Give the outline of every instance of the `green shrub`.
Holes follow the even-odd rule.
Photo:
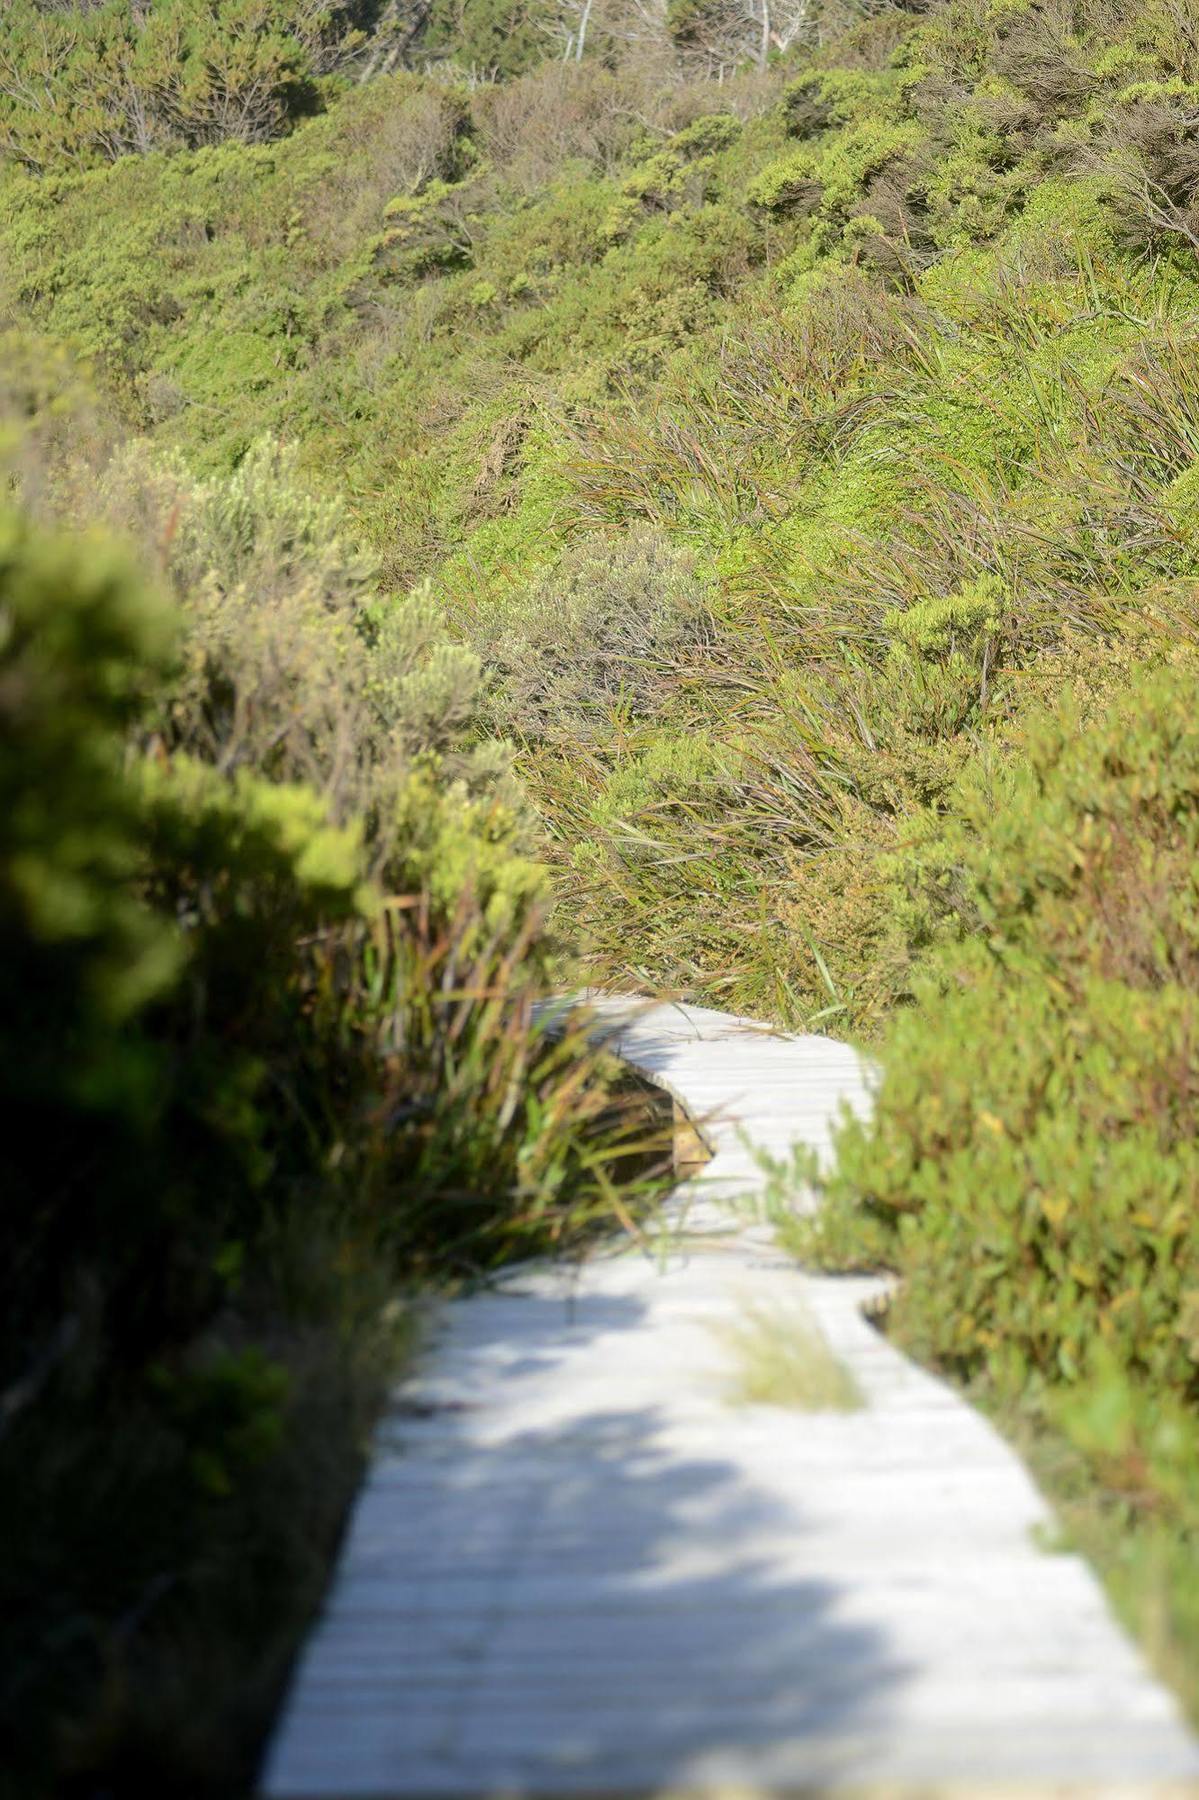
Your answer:
[[[495,679],[494,713],[501,730],[528,738],[587,739],[606,736],[616,718],[650,722],[667,707],[679,681],[714,639],[714,622],[694,557],[651,529],[613,541],[599,536],[572,544],[556,567],[525,593],[479,619],[471,634]]]
[[[876,1121],[843,1130],[823,1217],[802,1231],[805,1249],[826,1261],[886,1262],[905,1278],[892,1316],[906,1343],[966,1381],[983,1377],[998,1398],[1040,1406],[1094,1456],[1109,1486],[1144,1488],[1147,1503],[1199,1524],[1187,1447],[1199,1398],[1195,1297],[1199,1290],[1199,1190],[1192,1049],[1199,1026],[1199,940],[1195,928],[1199,839],[1199,738],[1191,702],[1194,674],[1189,657],[1177,670],[1137,673],[1082,730],[1069,706],[1032,722],[1000,771],[965,777],[943,822],[930,817],[896,861],[913,941],[926,947],[916,1009],[900,1016],[887,1041]]]
[[[92,6],[45,6],[37,0],[12,0],[0,22],[0,150],[32,170],[85,166],[129,153],[232,139],[249,143],[273,137],[291,120],[316,104],[315,77],[362,39],[353,30],[354,0],[169,0],[143,9],[115,0]],[[46,107],[45,92],[54,91],[57,104]]]
[[[547,52],[551,17],[549,7],[543,4],[521,6],[513,0],[463,0],[463,4],[451,5],[448,0],[433,0],[422,37],[423,46],[431,53],[452,57],[459,67],[483,79],[521,75],[541,62]]]
[[[481,665],[472,650],[452,641],[428,592],[380,596],[375,563],[348,538],[349,522],[340,502],[316,499],[297,476],[295,454],[264,438],[251,447],[233,475],[198,481],[179,460],[136,442],[112,459],[94,499],[112,525],[140,538],[147,563],[160,566],[176,597],[181,628],[178,659],[146,727],[151,739],[232,773],[242,770],[311,786],[337,821],[360,820],[371,868],[384,882],[434,882],[448,906],[468,882],[484,910],[505,892],[515,907],[539,892],[542,878],[531,862],[528,808],[511,776],[509,754],[496,741],[479,742],[474,729],[485,710]]]
[[[0,1620],[9,1770],[22,1795],[55,1791],[58,1780],[225,1795],[244,1783],[297,1634],[316,1599],[412,1283],[463,1278],[518,1251],[553,1247],[623,1216],[655,1154],[646,1103],[621,1092],[577,1029],[553,1039],[532,1014],[555,952],[539,924],[540,871],[515,851],[495,796],[446,777],[431,745],[395,799],[387,859],[370,858],[359,822],[332,823],[327,802],[308,786],[185,754],[148,730],[180,636],[172,620],[101,539],[50,537],[7,515],[0,536],[0,1000],[3,1304],[0,1331]],[[229,567],[270,543],[272,572],[348,579],[356,565],[299,529],[293,495],[257,493],[254,468],[195,515]],[[402,684],[415,681],[427,712],[441,674],[412,626],[393,643],[383,685],[411,734],[421,714]]]

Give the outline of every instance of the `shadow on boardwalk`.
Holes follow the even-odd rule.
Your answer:
[[[270,1796],[645,1790],[742,1782],[827,1782],[848,1771],[867,1721],[875,1733],[905,1672],[873,1630],[836,1619],[839,1580],[814,1572],[802,1507],[769,1479],[773,1430],[804,1431],[802,1416],[724,1411],[710,1396],[680,1394],[673,1360],[687,1354],[686,1331],[661,1318],[649,1329],[641,1295],[588,1293],[572,1303],[529,1291],[481,1296],[452,1305],[425,1374],[383,1424],[373,1473],[356,1509],[329,1609],[310,1645],[264,1783]]]
[[[839,1105],[868,1106],[868,1079],[853,1051],[818,1038],[777,1039],[691,1006],[642,1010],[604,1001],[625,1058],[679,1095],[693,1117],[716,1115],[713,1164],[664,1270],[639,1255],[596,1256],[577,1272],[535,1267],[446,1309],[421,1371],[384,1423],[324,1616],[307,1649],[264,1778],[270,1800],[509,1796],[838,1792],[881,1786],[893,1794],[995,1791],[1196,1795],[1199,1753],[1176,1708],[1114,1625],[1094,1578],[1076,1555],[1043,1555],[1031,1537],[1049,1516],[1021,1466],[982,1418],[871,1332],[858,1311],[862,1287],[798,1274],[750,1232],[720,1235],[708,1198],[760,1199],[763,1177],[741,1136],[781,1157],[795,1141],[821,1150]],[[730,1364],[718,1330],[753,1307],[795,1306],[799,1293],[868,1401],[860,1412],[811,1414],[725,1404]]]

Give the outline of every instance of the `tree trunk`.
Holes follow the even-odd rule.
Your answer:
[[[575,58],[576,62],[581,61],[583,54],[585,41],[593,0],[585,0],[580,17]]]

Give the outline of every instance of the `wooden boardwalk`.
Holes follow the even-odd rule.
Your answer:
[[[868,1281],[800,1276],[744,1213],[761,1195],[761,1175],[741,1136],[779,1152],[798,1139],[824,1149],[839,1104],[868,1105],[867,1072],[848,1048],[820,1038],[790,1039],[700,1008],[601,1004],[623,1055],[703,1116],[715,1160],[670,1203],[659,1254],[624,1248],[573,1269],[533,1267],[443,1311],[423,1365],[384,1421],[324,1613],[302,1659],[261,1779],[266,1799],[447,1796],[985,1791],[1199,1793],[1199,1753],[1176,1708],[1111,1619],[1096,1581],[1078,1558],[1038,1548],[1048,1514],[1018,1461],[977,1413],[898,1354],[861,1317]],[[725,1328],[755,1309],[786,1319],[806,1309],[865,1397],[861,1410],[817,1413],[731,1400],[736,1358]]]

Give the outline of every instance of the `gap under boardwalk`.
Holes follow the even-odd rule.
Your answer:
[[[421,1366],[385,1418],[323,1614],[303,1655],[261,1779],[264,1798],[766,1793],[988,1789],[1199,1793],[1199,1752],[1176,1707],[1111,1618],[1098,1583],[1080,1559],[1037,1547],[1050,1516],[1019,1461],[982,1418],[873,1331],[861,1313],[871,1282],[799,1275],[752,1217],[763,1180],[743,1138],[781,1154],[795,1140],[826,1150],[839,1105],[868,1106],[868,1071],[849,1048],[822,1038],[792,1038],[704,1009],[607,1000],[597,1008],[621,1053],[702,1119],[714,1161],[670,1203],[652,1254],[626,1246],[576,1267],[528,1269],[443,1310]],[[743,1401],[737,1327],[756,1315],[782,1330],[792,1318],[813,1320],[865,1403],[854,1411],[813,1411]]]

